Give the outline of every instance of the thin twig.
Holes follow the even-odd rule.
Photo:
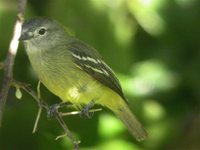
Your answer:
[[[38,103],[39,107],[36,119],[34,125],[32,132],[33,133],[35,133],[37,130],[38,125],[40,117],[42,113],[42,109],[41,102]],[[41,100],[41,96],[40,89],[41,82],[39,80],[37,87],[37,97],[39,101]]]
[[[30,84],[28,84],[14,80],[12,82],[12,86],[22,89],[30,95],[32,96],[39,106],[46,109],[47,111],[49,108],[49,107],[47,103],[41,98],[39,100],[38,95],[33,89],[32,91],[32,88],[28,85]]]
[[[37,115],[34,125],[32,132],[33,133],[35,133],[37,130],[40,117],[42,113],[42,107],[40,107],[39,106]]]
[[[39,90],[40,83],[39,81],[37,89],[38,91],[37,93],[33,90],[30,88],[28,84],[24,83],[14,80],[13,79],[12,86],[13,86],[17,88],[21,88],[22,89],[34,98],[37,103],[39,108],[38,109],[37,117],[36,117],[34,125],[32,132],[33,133],[35,133],[37,130],[38,125],[40,117],[42,113],[42,109],[45,108],[48,112],[49,107],[47,103],[45,103],[45,101],[41,99],[40,93]]]
[[[83,113],[80,111],[71,111],[73,112],[60,113],[61,116],[66,116],[73,115],[77,115]],[[102,108],[99,108],[95,109],[90,109],[89,112],[95,112],[102,111]]]
[[[13,76],[13,67],[15,59],[15,55],[16,57],[19,42],[18,40],[20,36],[22,27],[25,9],[26,4],[26,0],[19,0],[18,7],[17,18],[14,26],[12,39],[11,40],[8,51],[7,56],[4,62],[4,75],[2,85],[0,91],[0,127],[1,125],[3,115],[3,111],[5,106],[8,94],[11,84]]]
[[[38,99],[41,99],[41,94],[40,89],[41,83],[42,82],[38,81],[37,90],[37,95]]]
[[[63,134],[58,136],[54,139],[56,140],[66,137],[66,134]]]

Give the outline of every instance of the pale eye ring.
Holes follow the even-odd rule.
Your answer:
[[[46,29],[45,28],[41,28],[38,32],[40,35],[44,35],[46,33]]]

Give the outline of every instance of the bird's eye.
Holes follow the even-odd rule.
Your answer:
[[[45,28],[41,28],[38,33],[41,35],[44,35],[46,33],[46,29]]]

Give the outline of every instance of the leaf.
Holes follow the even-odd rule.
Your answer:
[[[22,97],[22,93],[20,89],[21,88],[16,88],[16,92],[15,95],[17,99],[21,99]]]

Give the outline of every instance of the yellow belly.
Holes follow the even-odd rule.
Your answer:
[[[102,93],[103,87],[103,85],[99,83],[89,75],[83,71],[78,69],[79,70],[68,70],[69,73],[65,72],[66,75],[62,74],[65,73],[60,70],[60,71],[55,73],[45,72],[38,74],[39,78],[44,85],[53,93],[59,97],[63,101],[68,101],[75,104],[80,104],[80,103],[84,104],[88,104],[91,100],[96,99],[94,100],[100,99]]]
[[[36,61],[31,60],[32,65],[39,78],[40,81],[54,94],[58,96],[61,100],[65,102],[68,101],[76,105],[80,106],[80,104],[82,104],[86,105],[93,100],[97,103],[110,108],[119,105],[118,101],[122,100],[120,96],[115,92],[109,88],[105,86],[92,77],[84,71],[72,64],[70,67],[70,63],[60,63],[56,64],[56,63],[52,61],[55,64],[45,63],[41,63],[37,64],[35,63]]]
[[[81,70],[77,71],[77,69],[75,72],[71,72],[70,75],[64,77],[66,78],[61,77],[57,74],[52,77],[51,78],[50,75],[41,76],[40,74],[39,77],[42,83],[53,93],[59,97],[62,101],[66,102],[68,101],[78,106],[85,105],[89,103],[93,100],[97,104],[99,104],[105,106],[109,108],[117,107],[119,106],[119,102],[118,102],[121,98],[118,94],[109,88],[103,85],[87,74]]]

